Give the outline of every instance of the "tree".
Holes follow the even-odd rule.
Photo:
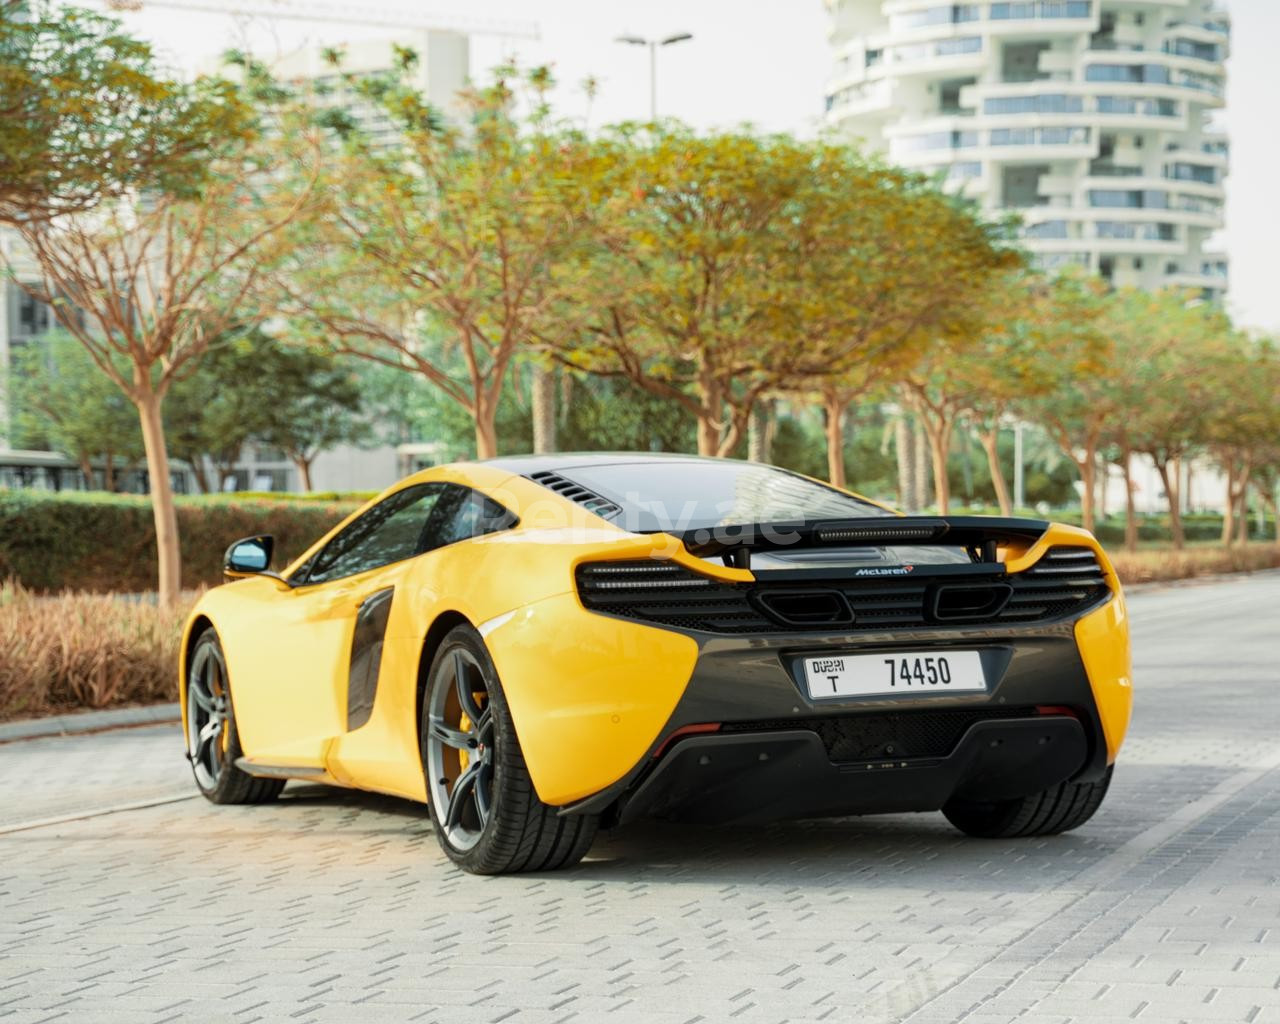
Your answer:
[[[938,434],[949,449],[951,432],[959,418],[972,424],[984,453],[996,501],[1003,516],[1012,513],[1012,502],[999,454],[999,427],[1016,405],[1046,394],[1055,384],[1055,379],[1065,369],[1077,378],[1091,371],[1096,354],[1090,347],[1104,344],[1097,334],[1075,339],[1073,324],[1059,320],[1058,313],[1085,284],[1068,276],[1052,280],[1020,271],[993,278],[981,316],[982,329],[974,341],[954,352],[943,347],[907,380],[915,395],[915,404],[931,437]],[[935,478],[939,469],[935,458]]]
[[[1020,256],[1006,245],[1005,225],[983,221],[975,205],[942,193],[922,177],[881,169],[868,188],[851,190],[837,178],[832,186],[854,206],[842,221],[824,217],[817,226],[828,238],[805,254],[803,264],[812,279],[807,286],[826,298],[805,308],[803,316],[822,368],[817,387],[824,413],[829,480],[843,487],[845,414],[851,403],[884,381],[905,375],[908,380],[924,380],[908,371],[945,353],[953,354],[981,335],[988,311],[985,301],[999,277],[1022,265]],[[927,404],[927,391],[917,395],[909,387],[917,413]],[[941,432],[929,435],[932,443],[946,448],[947,440]],[[824,255],[830,265],[817,270]],[[931,424],[919,416],[927,432]]]
[[[1095,521],[1096,475],[1099,452],[1123,407],[1114,382],[1117,369],[1116,347],[1101,322],[1112,301],[1099,280],[1075,274],[1056,277],[1037,317],[1050,343],[1040,350],[1044,357],[1036,360],[1033,372],[1043,379],[1038,392],[1015,403],[1015,412],[1045,428],[1079,472],[1082,484],[1082,524],[1092,531]]]
[[[268,265],[281,257],[281,230],[297,216],[308,200],[308,188],[280,189],[282,167],[312,164],[305,132],[288,133],[278,121],[267,135],[262,125],[259,146],[212,137],[205,140],[208,168],[197,193],[164,191],[167,176],[158,174],[153,187],[144,193],[130,193],[87,212],[63,213],[51,219],[19,221],[16,227],[41,272],[41,282],[20,284],[37,299],[51,305],[59,321],[136,408],[140,420],[150,482],[158,550],[160,603],[174,604],[181,586],[177,528],[162,411],[163,400],[176,379],[188,372],[212,341],[245,316]]]
[[[304,490],[311,490],[310,469],[317,453],[344,441],[359,441],[368,435],[368,424],[360,415],[365,394],[353,366],[300,344],[287,344],[256,326],[235,329],[213,342],[192,373],[175,382],[165,402],[165,421],[172,454],[188,460],[202,491],[218,491],[247,444],[254,441],[280,448],[297,467]],[[217,471],[211,482],[206,467],[210,462]]]
[[[1231,340],[1230,322],[1220,307],[1193,300],[1187,292],[1170,290],[1153,293],[1127,288],[1114,295],[1101,325],[1117,347],[1112,379],[1116,415],[1102,434],[1119,442],[1127,462],[1129,451],[1150,456],[1165,489],[1174,548],[1181,549],[1185,542],[1175,468],[1201,448],[1214,405],[1230,399],[1225,396],[1215,400],[1213,392],[1214,376],[1205,372],[1209,360]],[[1223,381],[1229,392],[1236,389],[1235,381]]]
[[[533,130],[515,112],[512,88],[524,84],[543,90],[548,80],[539,68],[521,77],[514,68],[500,68],[494,84],[467,97],[472,121],[466,127],[447,123],[400,77],[364,80],[360,87],[393,118],[397,132],[394,142],[369,137],[352,124],[337,124],[343,142],[324,181],[324,206],[296,237],[298,259],[286,284],[295,316],[320,326],[334,349],[418,374],[458,404],[474,419],[476,452],[481,459],[497,454],[497,409],[514,359],[534,348],[536,338],[549,327],[562,290],[555,269],[579,241],[595,180],[608,162],[607,153],[573,130],[543,123]],[[402,50],[402,67],[407,70],[418,58]],[[451,370],[455,355],[462,366],[461,378]]]
[[[359,381],[351,367],[317,351],[283,345],[277,342],[260,351],[258,368],[270,383],[271,397],[265,408],[264,422],[253,431],[254,438],[282,450],[298,469],[303,491],[312,491],[311,466],[317,454],[340,443],[360,441],[368,432],[367,424],[359,417],[362,404],[362,393]]]
[[[65,332],[55,330],[26,347],[15,359],[10,381],[19,447],[34,447],[43,443],[74,458],[80,467],[86,488],[94,488],[92,461],[100,457],[104,464],[104,489],[114,491],[117,459],[129,464],[143,455],[137,414],[113,382],[103,375],[81,345]]]
[[[228,141],[244,137],[249,123],[240,97],[224,83],[206,79],[187,84],[171,80],[158,70],[150,46],[121,32],[119,21],[90,11],[57,7],[42,0],[0,0],[0,223],[28,222],[85,210],[137,188],[156,188],[173,194],[196,191],[206,172],[209,139]]]
[[[701,136],[668,124],[622,141],[638,149],[617,183],[611,221],[601,218],[600,235],[607,240],[582,278],[584,292],[610,281],[610,299],[585,340],[575,342],[560,358],[595,373],[622,377],[685,408],[698,424],[698,451],[724,455],[736,450],[748,430],[753,408],[765,395],[804,387],[841,370],[868,379],[899,350],[918,340],[954,296],[947,273],[968,257],[980,264],[992,248],[983,228],[926,186],[924,179],[869,161],[848,146],[737,132]],[[956,243],[954,262],[946,243]]]
[[[1255,341],[1237,332],[1224,337],[1222,347],[1205,358],[1200,373],[1209,389],[1204,436],[1207,449],[1227,476],[1222,541],[1226,546],[1235,542],[1237,527],[1243,540],[1247,535],[1247,497],[1250,484],[1255,482],[1260,499],[1275,512],[1276,470],[1280,463],[1280,352],[1270,340]]]

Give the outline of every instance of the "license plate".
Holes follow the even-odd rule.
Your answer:
[[[979,651],[950,651],[923,653],[883,653],[813,657],[804,659],[804,669],[810,697],[817,700],[851,696],[913,695],[987,691],[986,680]]]

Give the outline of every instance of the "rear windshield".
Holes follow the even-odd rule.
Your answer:
[[[875,505],[784,470],[755,463],[728,461],[672,461],[582,466],[562,471],[562,475],[616,503],[624,511],[613,520],[632,532],[683,531],[776,522],[884,516],[889,513]]]

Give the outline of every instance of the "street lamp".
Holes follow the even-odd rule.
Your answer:
[[[633,45],[647,46],[649,50],[650,76],[650,121],[656,121],[656,52],[658,47],[664,47],[694,38],[691,33],[684,32],[671,35],[661,39],[648,39],[634,35],[621,35],[615,38],[616,42]]]

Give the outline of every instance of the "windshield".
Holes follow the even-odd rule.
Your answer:
[[[887,516],[891,513],[868,502],[784,470],[755,463],[714,460],[659,460],[582,466],[564,470],[563,476],[616,503],[623,511],[612,520],[632,532],[684,531],[775,522]]]

